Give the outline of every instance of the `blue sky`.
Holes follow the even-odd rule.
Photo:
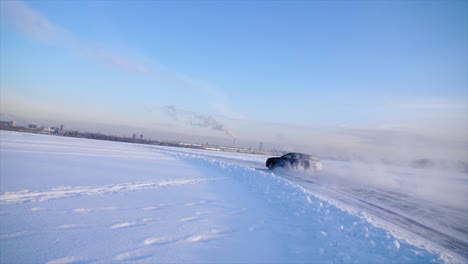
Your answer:
[[[27,120],[85,121],[105,125],[128,125],[152,131],[159,131],[216,137],[230,141],[230,133],[240,141],[282,141],[282,147],[313,145],[317,143],[354,147],[363,141],[346,133],[351,130],[370,132],[383,141],[390,134],[435,137],[439,140],[468,142],[468,102],[468,5],[466,1],[177,1],[1,1],[0,78],[2,113],[20,116]]]

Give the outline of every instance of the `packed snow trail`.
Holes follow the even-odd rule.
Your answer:
[[[316,193],[333,200],[335,204],[346,209],[357,213],[361,212],[365,214],[376,224],[399,233],[398,235],[419,244],[423,246],[426,241],[430,241],[435,247],[442,251],[447,251],[457,255],[461,259],[466,259],[468,256],[468,249],[467,236],[468,234],[467,211],[461,211],[453,208],[438,206],[429,202],[420,200],[405,194],[386,190],[366,188],[366,186],[341,186],[322,184],[315,178],[305,177],[294,173],[282,172],[281,175],[289,180],[298,184],[307,190]]]
[[[423,263],[462,262],[443,251],[424,246],[419,247],[400,239],[386,229],[373,225],[367,218],[345,210],[282,176],[248,167],[263,161],[263,156],[231,154],[224,156],[219,153],[180,149],[150,147],[142,145],[16,133],[0,131],[0,263],[90,263],[140,262],[147,263],[187,262],[246,263],[258,262],[269,263],[315,262],[320,263],[376,263]],[[235,164],[234,160],[244,165]]]
[[[303,172],[299,170],[292,170],[278,169],[271,171],[263,166],[267,157],[260,155],[254,155],[223,153],[207,153],[199,150],[196,155],[186,150],[165,150],[171,153],[198,158],[243,166],[284,178],[302,188],[307,192],[326,200],[343,209],[362,216],[375,225],[388,229],[402,239],[421,247],[426,247],[441,252],[447,252],[449,257],[463,263],[468,257],[468,210],[464,208],[456,208],[449,206],[443,206],[392,190],[387,190],[349,182],[340,182],[333,180],[327,172],[317,173]],[[326,162],[326,166],[347,167],[339,162]],[[414,173],[411,169],[405,174]]]

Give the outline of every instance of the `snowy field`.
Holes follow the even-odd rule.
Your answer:
[[[266,156],[143,145],[0,131],[0,263],[106,263],[129,262],[160,263],[194,263],[198,262],[235,263],[467,263],[468,248],[467,173],[427,171],[400,167],[386,168],[346,162],[323,161],[324,169],[320,174],[284,171],[271,172],[265,169]],[[441,188],[429,193],[428,188]]]

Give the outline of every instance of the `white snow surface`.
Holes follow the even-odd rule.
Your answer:
[[[297,171],[267,170],[264,165],[266,156],[143,145],[0,131],[0,263],[110,263],[127,262],[160,263],[298,263],[467,263],[468,211],[463,202],[449,203],[421,195],[396,190],[392,184],[372,184],[372,180],[358,181],[344,177],[355,165],[348,162],[323,161],[324,168],[320,174]],[[395,167],[391,171],[397,181],[426,177],[426,171]],[[446,177],[458,182],[456,190],[466,199],[467,174],[453,174]]]

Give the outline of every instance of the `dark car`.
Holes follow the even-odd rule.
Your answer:
[[[269,169],[273,169],[279,167],[287,168],[288,169],[293,169],[302,168],[307,171],[312,165],[315,171],[321,171],[322,167],[321,161],[317,158],[307,154],[297,153],[288,153],[280,157],[272,157],[267,159],[266,165]]]

